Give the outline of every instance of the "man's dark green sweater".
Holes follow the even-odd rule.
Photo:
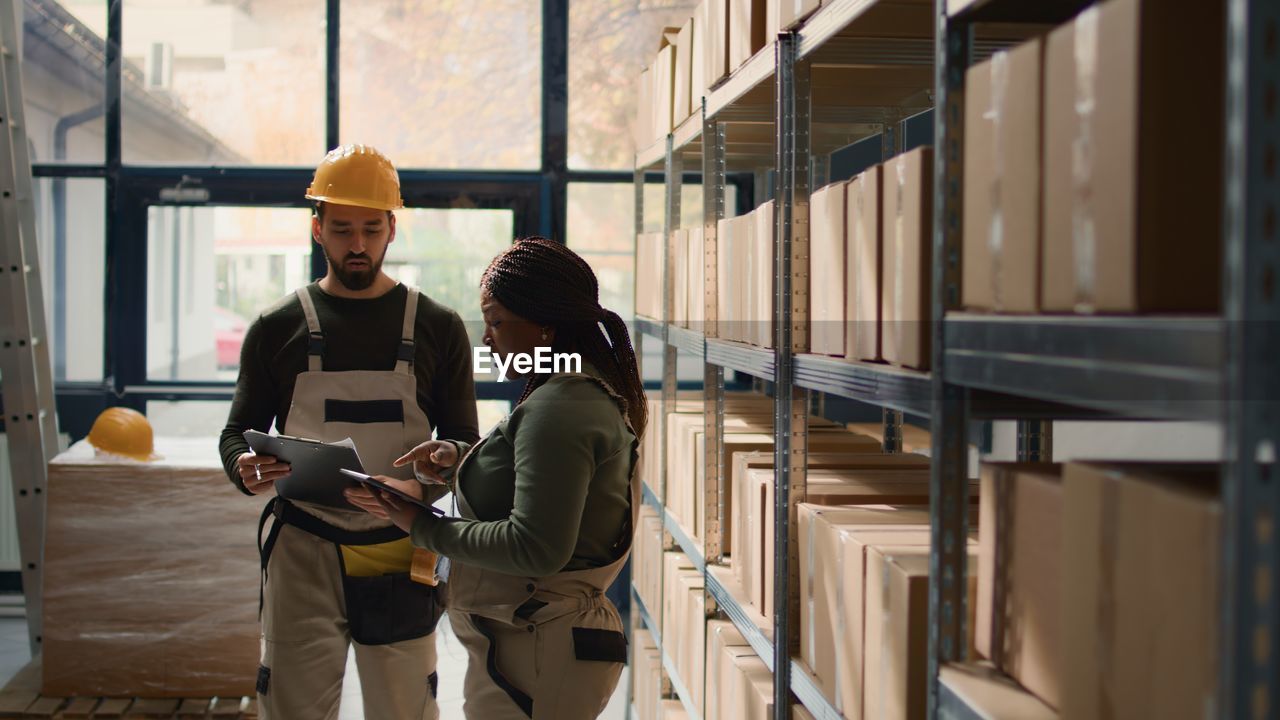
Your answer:
[[[240,373],[228,420],[220,439],[220,453],[229,478],[244,492],[235,460],[250,448],[241,435],[250,428],[267,433],[273,424],[283,432],[291,405],[296,377],[307,370],[308,330],[300,301],[292,293],[267,310],[250,326],[243,343]],[[471,443],[478,438],[470,342],[459,314],[420,294],[415,322],[415,352],[413,368],[417,381],[417,400],[439,438]],[[408,288],[400,284],[380,297],[369,299],[342,298],[325,293],[314,282],[306,288],[313,300],[325,339],[324,371],[390,370],[395,367]]]

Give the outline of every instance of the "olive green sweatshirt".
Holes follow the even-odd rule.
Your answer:
[[[607,565],[618,557],[630,528],[630,479],[633,447],[638,442],[626,424],[618,404],[597,382],[580,376],[557,375],[538,388],[488,435],[465,462],[454,482],[478,519],[438,518],[424,512],[413,526],[412,542],[458,562],[514,575],[535,577]],[[459,442],[459,452],[465,454],[471,445]]]

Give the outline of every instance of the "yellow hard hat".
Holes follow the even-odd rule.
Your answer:
[[[359,144],[349,144],[337,147],[329,152],[316,170],[313,180],[305,195],[307,199],[334,204],[366,207],[381,210],[395,210],[404,206],[400,193],[400,185],[397,171],[389,159],[373,147]]]
[[[123,407],[111,407],[102,412],[95,421],[88,435],[88,440],[97,450],[145,461],[158,459],[154,452],[152,427],[144,415],[132,409]]]

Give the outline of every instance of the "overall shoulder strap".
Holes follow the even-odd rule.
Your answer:
[[[413,375],[412,365],[414,356],[415,340],[415,328],[416,316],[418,308],[419,292],[416,288],[408,287],[402,327],[401,340],[397,356],[396,371]]]
[[[308,287],[297,288],[295,292],[299,299],[305,316],[309,332],[308,355],[308,371],[321,371],[324,351],[324,337],[322,333],[314,303],[307,288]]]

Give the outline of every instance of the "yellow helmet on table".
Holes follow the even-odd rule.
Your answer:
[[[142,461],[149,461],[157,459],[154,450],[153,431],[151,425],[144,415],[132,409],[124,407],[113,407],[105,410],[96,419],[88,435],[88,441],[97,450]]]
[[[317,168],[312,182],[306,193],[305,198],[319,202],[364,207],[388,211],[403,208],[398,173],[389,159],[379,151],[371,146],[359,144],[347,144],[335,148],[328,153]]]

